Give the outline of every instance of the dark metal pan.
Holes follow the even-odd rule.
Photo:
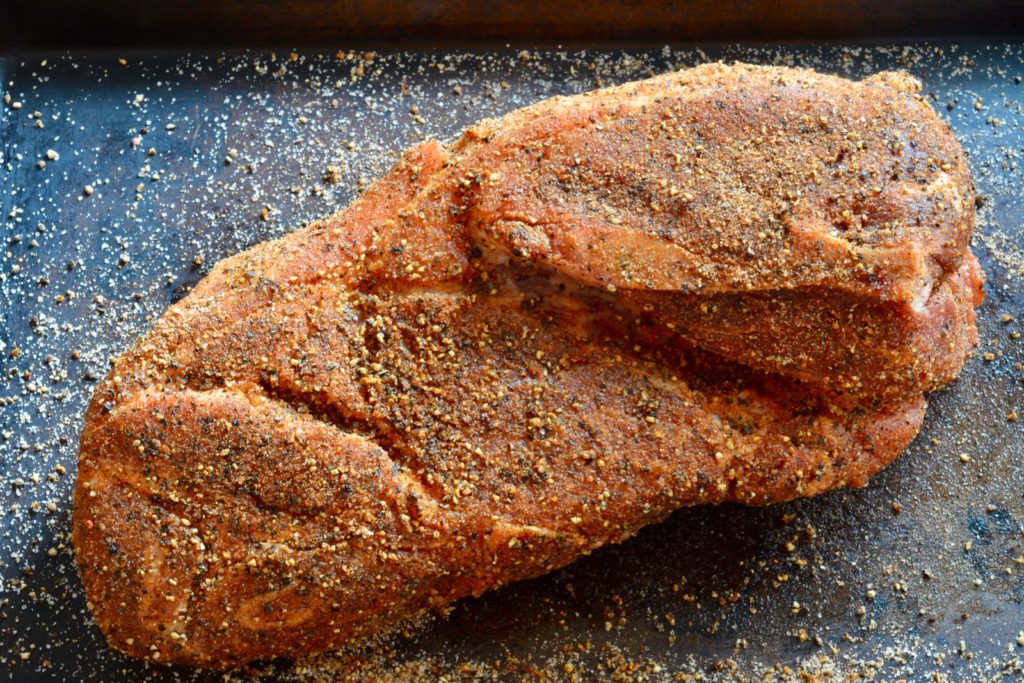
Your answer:
[[[544,0],[386,0],[378,3],[361,0],[221,0],[213,3],[182,0],[148,3],[114,0],[85,3],[72,0],[5,0],[5,25],[0,27],[0,38],[8,44],[31,47],[124,47],[239,46],[390,45],[400,47],[471,45],[494,48],[510,41],[524,45],[576,44],[612,46],[719,41],[851,40],[918,37],[1015,36],[1024,28],[1024,16],[1016,2],[1001,0],[831,0],[783,2],[776,0],[603,0],[555,3]]]
[[[963,139],[982,200],[975,247],[988,275],[987,300],[980,312],[982,345],[955,385],[933,397],[923,432],[906,454],[865,488],[763,509],[728,506],[683,510],[627,543],[603,549],[559,572],[460,603],[449,613],[347,660],[330,658],[259,668],[267,679],[534,680],[798,680],[801,673],[827,680],[1020,680],[1024,639],[1024,485],[1023,408],[1024,199],[1024,44],[989,34],[1020,31],[1020,13],[1013,3],[936,3],[926,18],[922,3],[826,3],[840,20],[829,22],[820,8],[795,18],[792,8],[770,13],[771,2],[697,3],[698,17],[659,3],[597,3],[598,20],[570,6],[512,10],[506,2],[460,3],[452,19],[413,3],[388,3],[377,24],[365,8],[341,31],[340,3],[299,3],[301,18],[257,2],[243,22],[236,3],[170,3],[163,21],[154,8],[138,7],[133,21],[122,3],[32,5],[15,0],[0,13],[11,46],[0,62],[0,156],[0,681],[222,680],[222,674],[152,668],[109,651],[88,615],[66,536],[84,402],[109,362],[220,258],[344,206],[403,149],[426,135],[448,140],[469,123],[554,94],[577,92],[715,59],[803,65],[856,78],[897,67],[922,78],[927,96]],[[490,47],[420,47],[445,26]],[[721,46],[710,39],[789,41],[803,37],[802,44]],[[171,46],[216,43],[220,30],[225,44],[253,43],[246,51]],[[533,49],[561,41],[597,43],[587,49]],[[272,51],[265,41],[333,45]],[[877,17],[894,18],[866,42]],[[365,46],[389,41],[397,47],[372,53]],[[324,182],[327,166],[336,167],[340,183]],[[957,39],[956,31],[988,38]],[[656,47],[621,46],[654,40]],[[242,22],[225,29],[225,15]]]

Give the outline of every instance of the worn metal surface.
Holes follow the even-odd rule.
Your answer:
[[[321,45],[350,40],[381,45],[502,45],[509,41],[551,44],[635,43],[660,41],[821,40],[937,36],[1015,36],[1024,31],[1024,14],[1015,0],[729,0],[589,0],[585,2],[551,2],[547,0],[385,0],[379,3],[362,0],[165,0],[151,3],[123,0],[84,2],[77,0],[5,0],[0,5],[0,44],[32,47],[135,46],[240,46]]]
[[[1018,166],[1024,153],[1024,48],[1020,43],[942,43],[883,46],[623,50],[342,53],[9,53],[0,58],[1,93],[11,98],[0,111],[0,681],[221,680],[219,675],[147,667],[108,650],[87,612],[66,540],[81,413],[110,356],[123,349],[218,259],[345,205],[363,182],[383,173],[401,150],[427,135],[449,140],[468,123],[553,94],[578,92],[716,58],[797,64],[857,77],[899,66],[923,78],[925,93],[963,139],[984,204],[975,245],[989,279],[980,321],[983,343],[957,383],[934,397],[922,435],[901,459],[866,488],[764,509],[729,506],[684,510],[621,546],[606,548],[558,573],[460,603],[446,619],[434,619],[384,653],[370,653],[375,672],[397,677],[498,675],[515,681],[529,675],[607,680],[616,666],[628,679],[659,680],[685,673],[730,680],[767,671],[832,670],[885,679],[931,680],[933,671],[956,680],[1019,680],[1024,624],[1024,423],[1007,417],[1024,409],[1024,342],[1012,339],[1024,315],[1024,170]],[[309,678],[299,669],[277,665],[268,678]],[[337,166],[340,184],[322,181],[328,166]],[[313,665],[339,676],[336,661]]]

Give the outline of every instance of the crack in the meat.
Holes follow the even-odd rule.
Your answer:
[[[313,392],[303,392],[262,381],[259,383],[262,398],[343,433],[357,435],[372,443],[384,453],[393,466],[399,468],[417,488],[416,495],[426,496],[433,505],[441,501],[435,485],[426,480],[409,448],[401,443],[393,434],[374,425],[370,418],[345,412],[337,402]],[[396,516],[404,512],[424,524],[428,523],[416,509],[399,510],[393,506]]]

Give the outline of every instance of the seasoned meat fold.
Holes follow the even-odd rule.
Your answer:
[[[969,247],[975,200],[964,152],[906,75],[886,72],[857,83],[805,70],[714,64],[573,97],[555,98],[473,126],[451,146],[422,142],[342,212],[223,261],[122,357],[96,391],[84,421],[73,524],[79,567],[96,621],[116,649],[155,661],[220,667],[335,648],[396,627],[417,613],[564,565],[604,544],[620,541],[683,506],[730,501],[761,505],[863,483],[905,449],[925,418],[926,394],[953,380],[976,341],[974,307],[980,303],[982,275]]]

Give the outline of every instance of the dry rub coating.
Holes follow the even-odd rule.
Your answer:
[[[343,212],[224,261],[124,355],[98,389],[87,412],[75,500],[74,539],[91,609],[113,646],[139,658],[216,667],[334,648],[387,628],[422,610],[557,568],[606,543],[620,541],[682,506],[731,501],[758,505],[862,484],[899,454],[920,429],[926,394],[953,379],[976,341],[974,308],[980,301],[981,274],[969,247],[975,200],[964,154],[947,127],[918,96],[916,81],[892,72],[855,82],[796,69],[710,65],[575,97],[556,98],[474,126],[448,149],[429,141],[409,150],[395,167]]]

